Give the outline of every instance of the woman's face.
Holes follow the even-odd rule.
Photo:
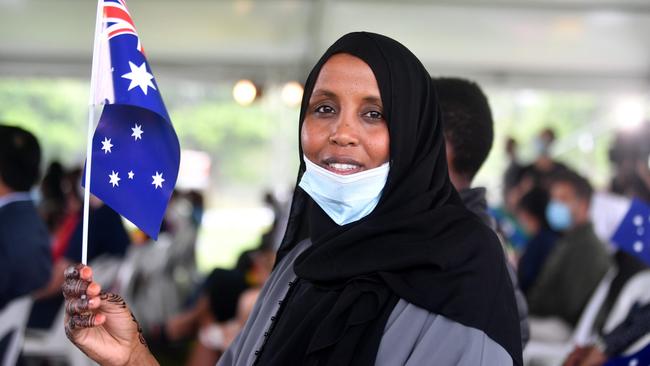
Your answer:
[[[301,134],[301,143],[304,153],[310,161],[337,174],[346,175],[378,167],[389,160],[389,134],[386,121],[383,114],[383,107],[376,79],[370,67],[359,58],[346,54],[335,54],[323,65],[315,84],[304,119]]]

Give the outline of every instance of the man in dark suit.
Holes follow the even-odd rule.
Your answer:
[[[38,180],[41,152],[36,138],[30,133],[20,128],[8,126],[0,126],[0,270],[4,273],[0,278],[0,308],[4,307],[9,301],[38,289],[47,283],[51,269],[51,257],[48,232],[31,199],[29,191]]]
[[[20,128],[0,125],[0,272],[0,311],[13,299],[29,294],[48,283],[52,265],[48,232],[31,199],[29,191],[38,180],[41,152],[36,138],[30,133]],[[0,339],[0,357],[3,353],[9,338]]]

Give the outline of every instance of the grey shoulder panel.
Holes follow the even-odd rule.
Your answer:
[[[506,350],[480,330],[457,323],[443,316],[431,313],[404,300],[400,300],[389,317],[379,349],[376,361],[376,366],[393,366],[397,365],[414,366],[419,365],[456,366],[510,366],[514,363]]]

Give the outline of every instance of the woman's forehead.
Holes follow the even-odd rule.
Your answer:
[[[380,93],[375,75],[369,65],[359,58],[348,54],[335,54],[326,61],[320,71],[315,83],[312,97],[337,95],[341,94],[362,93],[368,94],[363,97],[381,99]]]

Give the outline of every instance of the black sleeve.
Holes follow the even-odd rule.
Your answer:
[[[632,308],[626,319],[608,334],[604,335],[603,340],[606,346],[605,353],[610,356],[620,355],[627,348],[639,339],[650,332],[650,303],[640,306],[636,305]]]

